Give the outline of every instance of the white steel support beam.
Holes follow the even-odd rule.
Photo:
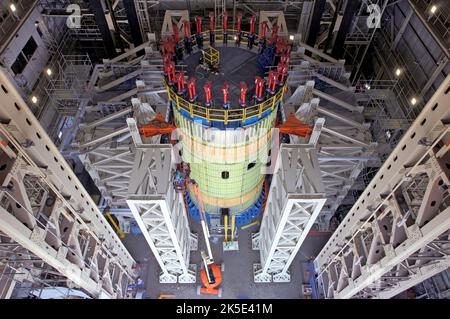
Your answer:
[[[161,269],[160,283],[196,283],[196,265],[189,265],[190,250],[197,250],[197,237],[190,232],[187,214],[181,193],[176,192],[172,184],[171,178],[174,171],[174,161],[172,145],[143,144],[137,150],[136,158],[131,179],[130,192],[127,202],[137,222]]]
[[[260,231],[253,236],[253,249],[260,249],[260,256],[261,264],[254,264],[254,282],[290,282],[289,268],[326,200],[315,148],[309,145],[298,144],[294,145],[282,144],[278,156]]]
[[[71,167],[65,160],[19,94],[12,81],[4,70],[0,70],[0,136],[1,142],[0,167],[1,181],[0,204],[0,231],[44,261],[76,285],[82,288],[95,298],[124,298],[128,284],[134,273],[132,269],[134,261],[118,237],[102,215],[97,206],[73,172]]]
[[[450,183],[450,128],[448,124],[450,119],[450,76],[448,76],[396,147],[349,212],[346,217],[315,260],[316,271],[318,275],[319,287],[325,298],[389,298],[449,267],[450,195],[449,191]]]
[[[324,116],[325,121],[321,128],[317,143],[319,164],[327,200],[317,221],[320,230],[328,230],[330,219],[346,197],[353,186],[355,181],[366,166],[368,161],[377,159],[373,154],[378,144],[372,142],[369,126],[365,123],[361,123],[357,113],[346,113],[345,116],[331,110],[327,107],[319,106],[320,99],[313,98],[314,86],[314,81],[309,81],[304,85],[297,87],[284,106],[285,113],[295,112],[297,118],[305,123],[309,123],[319,115]],[[297,141],[299,137],[291,136],[291,141]]]
[[[264,22],[268,23],[267,24],[268,31],[271,32],[274,26],[277,25],[278,29],[278,34],[281,36],[288,36],[288,30],[283,11],[260,11],[259,14],[259,25],[260,25]]]
[[[183,26],[184,21],[190,21],[189,18],[189,14],[188,10],[166,10],[165,13],[163,23],[161,29],[161,34],[162,36],[173,35],[173,24],[177,24],[176,25],[180,33],[181,34],[182,34]]]

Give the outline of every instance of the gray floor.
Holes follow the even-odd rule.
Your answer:
[[[259,261],[259,251],[251,250],[251,234],[258,230],[254,228],[246,231],[239,230],[238,237],[240,251],[222,252],[222,240],[212,244],[213,254],[216,262],[225,264],[222,286],[223,294],[222,298],[241,299],[265,298],[292,299],[303,298],[301,291],[301,282],[308,282],[305,273],[305,262],[308,258],[317,254],[328,239],[329,235],[322,235],[308,236],[293,262],[291,269],[291,283],[254,284],[253,280],[252,265]],[[137,262],[143,265],[146,288],[146,298],[158,298],[160,294],[173,294],[176,298],[187,299],[210,298],[219,298],[215,296],[197,296],[197,288],[200,284],[199,273],[197,275],[197,284],[160,284],[158,279],[159,271],[157,263],[142,235],[128,234],[124,240],[125,245]],[[204,245],[200,231],[199,224],[191,221],[191,229],[199,234],[199,248],[203,249]],[[200,252],[198,250],[191,252],[191,262],[200,267],[201,263]]]
[[[231,107],[238,107],[238,102],[240,91],[240,82],[242,81],[246,83],[248,87],[247,96],[249,97],[254,90],[254,81],[257,74],[257,53],[255,49],[251,51],[244,49],[229,47],[219,47],[220,55],[220,74],[216,75],[209,73],[198,67],[200,55],[200,50],[185,58],[182,63],[188,66],[187,76],[192,76],[196,78],[196,82],[198,98],[198,102],[204,103],[204,91],[203,87],[207,80],[212,81],[212,92],[213,106],[220,108],[223,103],[223,94],[221,90],[224,82],[227,81],[229,86],[229,98]]]

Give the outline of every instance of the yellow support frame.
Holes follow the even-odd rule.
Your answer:
[[[205,50],[204,49],[205,54],[204,55],[205,60],[209,65],[213,65],[217,64],[218,65],[220,61],[220,51],[210,46]]]

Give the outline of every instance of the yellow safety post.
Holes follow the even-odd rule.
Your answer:
[[[235,215],[233,214],[231,218],[231,241],[234,241],[234,236],[235,220]]]
[[[228,215],[225,215],[224,218],[224,226],[225,234],[224,232],[225,238],[225,242],[229,241],[228,240]]]

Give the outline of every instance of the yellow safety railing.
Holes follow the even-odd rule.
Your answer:
[[[183,110],[190,114],[191,117],[196,117],[204,119],[208,122],[213,121],[223,122],[225,125],[231,122],[236,122],[238,121],[243,122],[255,118],[261,118],[264,113],[269,110],[273,111],[278,102],[282,100],[287,87],[287,80],[284,84],[274,95],[258,104],[232,109],[223,109],[207,107],[190,102],[178,95],[176,93],[167,83],[165,78],[163,76],[162,80],[167,92],[169,100],[175,101],[178,110]]]

